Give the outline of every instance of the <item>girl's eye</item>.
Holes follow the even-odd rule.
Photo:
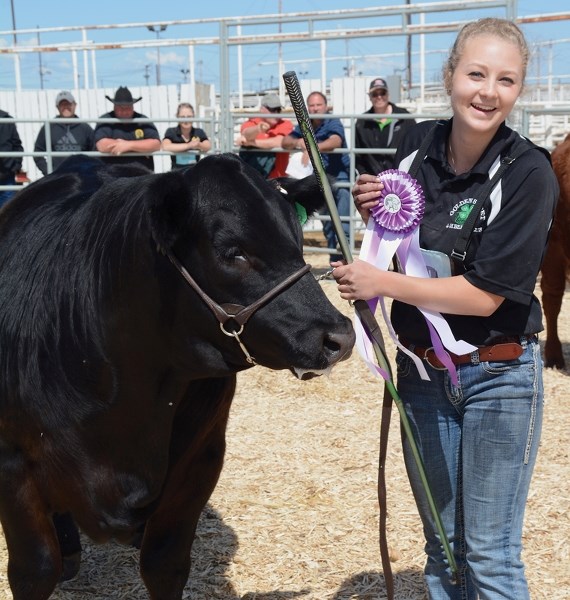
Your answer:
[[[482,78],[483,76],[484,75],[480,72],[475,72],[477,71],[469,73],[469,76],[473,78]]]

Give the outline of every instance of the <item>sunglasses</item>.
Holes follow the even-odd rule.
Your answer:
[[[375,98],[379,97],[383,97],[387,95],[387,91],[385,90],[380,90],[382,91],[377,91],[370,93],[370,97]]]

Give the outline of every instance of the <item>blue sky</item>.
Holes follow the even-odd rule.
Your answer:
[[[68,0],[12,0],[17,30],[53,27],[141,23],[268,14],[300,12],[403,5],[405,0],[262,0],[213,0],[209,2],[140,0],[80,2],[70,4]],[[362,38],[326,43],[328,77],[340,77],[348,70],[372,77],[399,73],[405,65],[405,37],[390,36],[382,39]],[[156,83],[157,52],[155,48],[98,51],[95,57],[98,87],[134,86]],[[22,54],[22,84],[24,88],[72,88],[72,57],[70,52],[42,53]],[[248,90],[257,90],[275,86],[279,75],[277,65],[278,48],[276,44],[261,44],[243,47],[244,88]],[[570,42],[555,41],[550,48],[544,45],[537,49],[530,73],[532,77],[544,77],[549,70],[555,75],[570,82]],[[320,43],[283,43],[281,50],[286,70],[294,70],[306,77],[320,77]],[[189,65],[189,53],[187,47],[173,46],[160,50],[160,78],[162,83],[182,83]],[[202,45],[195,49],[196,78],[207,83],[217,83],[219,76],[219,56],[216,46]],[[446,34],[429,34],[426,38],[428,68],[426,80],[438,80],[442,61],[454,35]],[[522,27],[530,43],[570,39],[570,20],[551,23],[531,24]],[[156,34],[143,27],[89,31],[89,38],[96,42],[113,42],[156,39]],[[160,35],[161,39],[204,38],[220,34],[217,24],[205,24],[191,26],[171,25]],[[567,0],[545,0],[540,3],[529,0],[518,0],[518,15],[524,16],[570,11]],[[487,9],[487,11],[452,13],[426,16],[426,22],[465,20],[490,15],[505,15],[503,9]],[[0,54],[0,89],[14,88],[13,57]],[[41,44],[57,44],[81,40],[80,32],[41,32]],[[0,32],[12,29],[11,1],[0,2]],[[232,91],[237,87],[237,50],[231,50],[230,76]],[[18,44],[25,45],[37,41],[38,33],[19,33]],[[384,26],[400,23],[399,16],[376,21],[369,25]],[[249,29],[248,33],[269,33],[277,31],[276,25]],[[318,28],[335,29],[342,25],[341,21],[330,21]],[[283,31],[300,31],[302,25],[283,25]],[[365,27],[368,23],[360,21],[344,23],[348,27]],[[11,36],[0,33],[0,47],[11,41]],[[417,51],[420,42],[415,35],[413,51]],[[79,57],[79,69],[83,68],[83,59]]]

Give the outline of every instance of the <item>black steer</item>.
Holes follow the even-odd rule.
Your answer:
[[[74,523],[95,541],[118,540],[129,544],[139,537],[141,575],[153,600],[180,600],[190,571],[190,553],[198,518],[217,482],[224,458],[226,425],[237,373],[255,363],[274,369],[289,369],[302,378],[322,373],[350,354],[355,339],[350,321],[331,305],[303,262],[301,229],[293,203],[302,203],[310,213],[321,200],[314,179],[281,182],[288,194],[231,155],[209,156],[189,170],[156,175],[131,167],[108,167],[96,159],[75,157],[16,196],[0,213],[0,518],[9,552],[8,577],[15,600],[46,600],[61,578],[76,573],[79,542]]]

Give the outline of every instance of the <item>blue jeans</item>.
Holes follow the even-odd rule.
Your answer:
[[[349,189],[344,187],[333,187],[333,194],[337,208],[340,217],[348,217],[350,213],[351,198]],[[327,241],[327,247],[333,249],[337,249],[337,237],[335,233],[332,221],[323,221],[323,232]],[[342,221],[342,227],[347,240],[349,240],[350,230],[350,223],[347,221]],[[342,260],[342,255],[335,252],[330,255],[331,261]],[[341,174],[336,179],[337,182],[348,182],[348,177]],[[325,214],[329,214],[327,210]]]
[[[11,199],[15,195],[16,191],[14,190],[0,190],[0,207]],[[10,175],[2,178],[1,183],[3,185],[15,185],[15,175]]]
[[[451,584],[447,563],[408,441],[403,437],[404,456],[409,478],[424,528],[427,559],[424,571],[430,600],[529,600],[529,594],[521,556],[523,518],[530,482],[539,444],[543,411],[542,361],[538,341],[520,338],[525,351],[518,360],[500,362],[485,362],[458,366],[458,388],[451,383],[448,372],[427,367],[431,382],[422,382],[412,361],[400,351],[397,356],[399,393],[409,417],[412,430],[425,466],[426,475],[458,566],[458,584]]]

